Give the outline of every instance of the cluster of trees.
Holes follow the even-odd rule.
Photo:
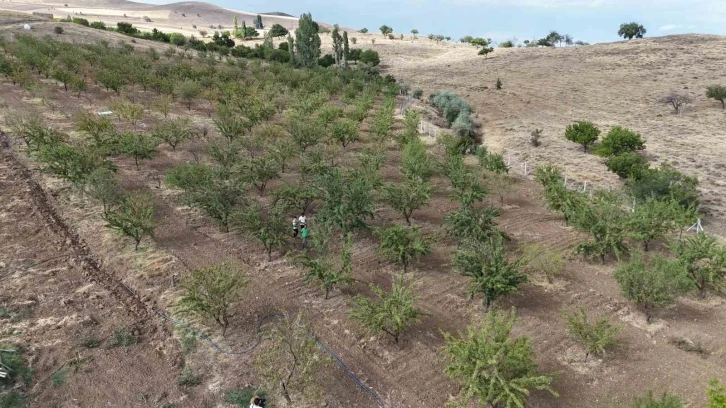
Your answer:
[[[484,55],[486,56],[495,49],[491,46],[492,40],[488,38],[486,39],[479,37],[464,36],[459,41],[463,43],[468,43],[472,45],[480,48],[479,55]]]
[[[612,255],[623,261],[615,276],[623,291],[624,296],[642,308],[649,322],[656,309],[673,304],[681,294],[691,291],[697,291],[700,298],[710,288],[717,290],[726,284],[726,250],[719,245],[714,237],[702,234],[672,243],[672,258],[665,258],[657,255],[647,256],[639,251],[630,249],[630,243],[638,243],[646,253],[653,241],[665,241],[672,233],[681,232],[698,218],[698,204],[695,189],[696,180],[681,173],[669,166],[644,171],[635,182],[629,183],[630,197],[624,197],[615,192],[597,191],[591,195],[566,189],[558,168],[547,166],[537,169],[536,177],[545,187],[544,195],[549,208],[563,213],[567,222],[590,235],[591,239],[579,245],[577,250],[586,256],[599,258],[604,264],[607,256]],[[630,252],[629,260],[625,262],[621,257]]]

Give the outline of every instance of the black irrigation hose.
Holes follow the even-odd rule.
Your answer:
[[[203,333],[197,331],[185,323],[174,319],[166,314],[161,312],[155,312],[159,317],[176,325],[184,327],[191,331],[200,338],[214,347],[218,352],[228,355],[240,355],[250,353],[260,345],[262,341],[261,332],[262,325],[269,319],[285,316],[279,313],[266,315],[259,320],[255,333],[256,339],[255,343],[250,347],[244,350],[238,351],[224,350],[211,339]],[[393,408],[386,405],[376,393],[362,382],[344,363],[341,359],[323,344],[311,333],[310,335],[321,349],[331,356],[336,363],[343,369],[349,378],[361,389],[373,398],[380,408]]]

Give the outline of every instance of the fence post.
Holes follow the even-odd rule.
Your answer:
[[[586,181],[585,180],[583,187],[583,192],[586,192],[587,190],[587,186],[588,182]]]
[[[508,155],[507,166],[510,167],[511,163],[511,153],[508,153]]]
[[[527,162],[524,162],[523,166],[524,168],[524,175],[526,178],[528,171],[528,166]]]
[[[563,184],[565,188],[567,187],[568,177],[569,176],[565,175],[564,180],[564,184]]]

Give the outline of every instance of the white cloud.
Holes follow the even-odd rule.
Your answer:
[[[681,27],[681,26],[673,24],[667,24],[669,25],[665,25],[658,28],[658,31],[670,31]]]

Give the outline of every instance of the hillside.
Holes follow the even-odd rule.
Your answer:
[[[150,30],[154,28],[167,32],[178,32],[188,35],[199,36],[199,30],[212,31],[220,26],[224,29],[231,30],[234,17],[237,16],[240,26],[244,20],[248,25],[252,25],[253,20],[258,14],[257,12],[241,11],[227,9],[203,2],[182,2],[159,5],[154,5],[121,0],[98,0],[73,2],[57,1],[53,2],[28,0],[26,1],[0,2],[0,10],[28,13],[38,12],[43,13],[52,13],[55,18],[64,18],[69,15],[79,17],[83,17],[92,21],[102,21],[109,25],[113,26],[120,21],[129,22],[143,30]],[[280,24],[289,29],[294,29],[297,24],[297,18],[288,16],[283,13],[261,14],[264,26]],[[145,21],[144,17],[150,18],[151,22]]]
[[[483,127],[485,143],[495,149],[504,150],[520,163],[527,161],[529,165],[550,162],[563,166],[573,180],[593,186],[615,187],[621,184],[604,166],[604,160],[581,152],[581,147],[564,139],[564,128],[573,121],[588,120],[596,124],[606,133],[612,126],[621,125],[639,132],[646,139],[646,154],[655,163],[670,162],[678,168],[699,177],[708,231],[726,234],[726,140],[722,137],[726,115],[719,102],[705,97],[706,86],[726,83],[726,75],[721,68],[726,62],[726,37],[703,35],[680,35],[578,47],[550,49],[497,49],[487,58],[478,55],[474,47],[452,44],[437,44],[426,39],[387,40],[378,35],[356,35],[362,45],[379,51],[386,72],[424,90],[424,96],[439,90],[455,90],[472,104]],[[674,115],[672,107],[657,102],[672,91],[690,95],[694,101],[680,116]],[[529,135],[535,128],[544,130],[541,147],[535,148],[529,144]],[[497,77],[503,81],[503,89],[498,91],[494,87]]]

